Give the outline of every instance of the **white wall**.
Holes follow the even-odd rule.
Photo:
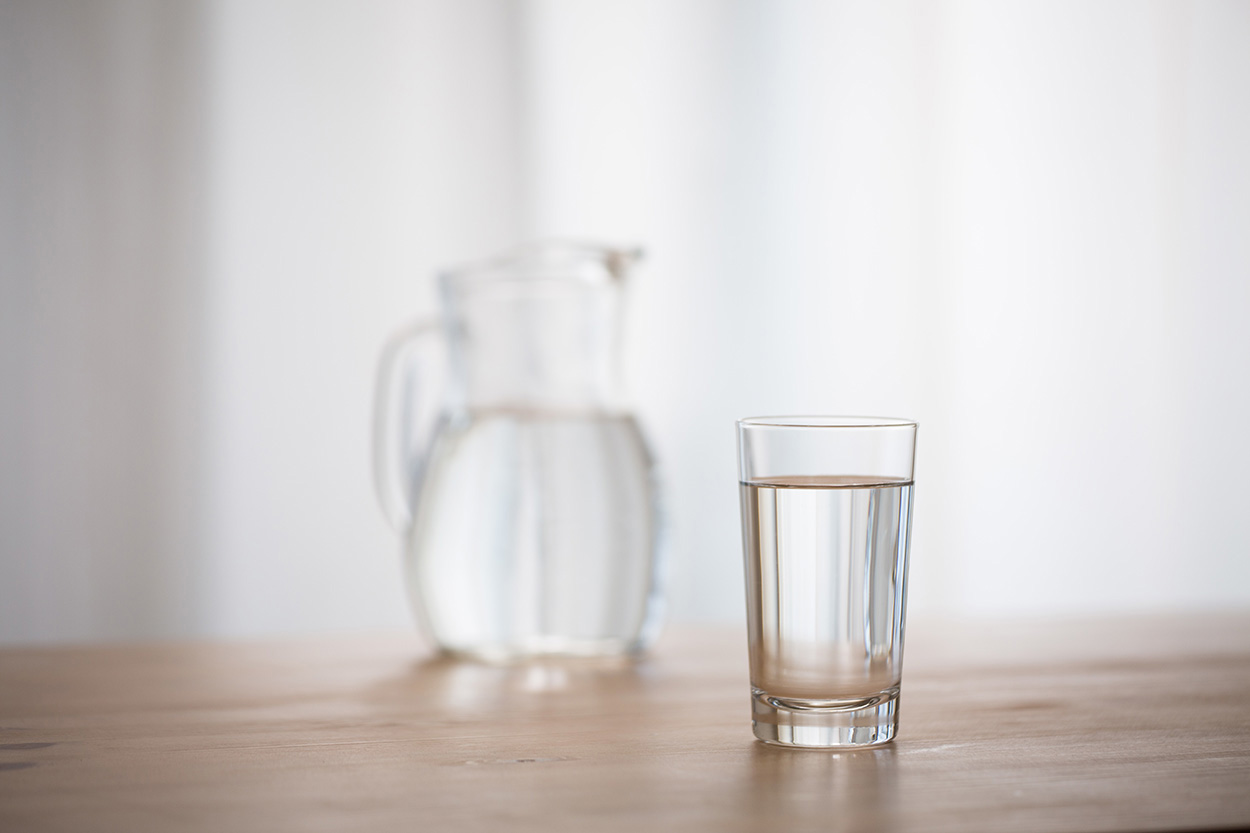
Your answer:
[[[730,421],[751,412],[867,412],[915,416],[921,423],[912,609],[970,614],[1218,607],[1250,604],[1250,532],[1231,521],[1250,493],[1239,474],[1250,460],[1245,433],[1219,426],[1245,412],[1250,378],[1250,330],[1237,326],[1250,309],[1250,156],[1250,109],[1237,89],[1250,79],[1250,12],[1236,4],[738,3],[612,5],[549,2],[533,5],[527,32],[538,115],[540,197],[530,218],[536,233],[604,235],[614,228],[652,243],[655,258],[637,293],[642,340],[631,356],[641,402],[669,466],[678,541],[673,610],[678,617],[736,617],[739,579]]]
[[[207,175],[198,101],[203,86],[204,30],[197,5],[151,2],[41,3],[0,3],[0,640],[118,638],[201,632],[207,614],[201,589],[209,553],[203,545],[201,507],[205,494],[201,416],[205,403],[199,374],[205,353],[204,214],[199,196]]]
[[[437,266],[510,245],[517,237],[518,188],[514,13],[499,3],[218,2],[212,5],[214,56],[210,86],[212,196],[209,409],[210,632],[232,634],[356,628],[409,622],[398,573],[398,539],[383,523],[370,487],[369,439],[373,370],[383,338],[412,315],[433,313],[432,273]]]
[[[260,3],[214,0],[172,12],[159,4],[4,5],[0,38],[0,174],[21,188],[0,187],[2,389],[21,405],[0,411],[0,448],[19,463],[0,466],[0,640],[357,629],[406,623],[393,539],[372,504],[367,467],[368,399],[376,351],[389,328],[432,305],[433,268],[532,236],[571,235],[644,243],[652,255],[633,289],[627,364],[637,402],[665,466],[674,531],[672,618],[736,620],[742,607],[732,420],[747,413],[888,412],[921,420],[912,610],[978,615],[1250,606],[1250,529],[1236,520],[1249,495],[1250,440],[1236,426],[1250,395],[1250,241],[1249,10],[1239,3],[858,3],[794,2]]]

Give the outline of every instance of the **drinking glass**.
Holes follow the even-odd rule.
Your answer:
[[[740,481],[748,621],[753,728],[756,737],[767,743],[803,747],[879,746],[893,739],[897,731],[904,634],[907,572],[917,423],[905,419],[864,417],[783,416],[749,418],[738,421]]]

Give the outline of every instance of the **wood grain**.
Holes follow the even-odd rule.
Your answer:
[[[650,659],[634,664],[547,663],[509,668],[462,664],[427,657],[415,635],[259,643],[0,650],[0,831],[290,830],[989,830],[1036,831],[1204,830],[1250,826],[1250,616],[1219,617],[989,625],[914,624],[910,627],[899,741],[882,749],[837,753],[770,748],[752,740],[748,719],[745,636],[736,629],[672,631]]]

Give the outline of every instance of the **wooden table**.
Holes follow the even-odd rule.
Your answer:
[[[504,669],[423,658],[418,638],[408,635],[279,642],[5,650],[0,653],[0,831],[288,830],[856,830],[1061,831],[1217,829],[1250,825],[1250,617],[1237,616],[975,626],[911,624],[899,740],[881,749],[838,753],[771,748],[753,740],[749,726],[744,635],[736,629],[670,631],[647,661],[622,667],[552,663]]]

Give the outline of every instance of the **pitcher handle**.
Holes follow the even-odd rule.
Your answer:
[[[431,363],[418,361],[418,351],[440,341],[441,326],[437,320],[417,320],[392,335],[384,346],[380,357],[375,385],[372,444],[374,486],[379,503],[388,522],[401,533],[407,530],[413,521],[412,509],[425,460],[436,429],[437,398],[427,391],[422,394],[424,417],[414,419],[415,394],[424,373],[421,366]]]

